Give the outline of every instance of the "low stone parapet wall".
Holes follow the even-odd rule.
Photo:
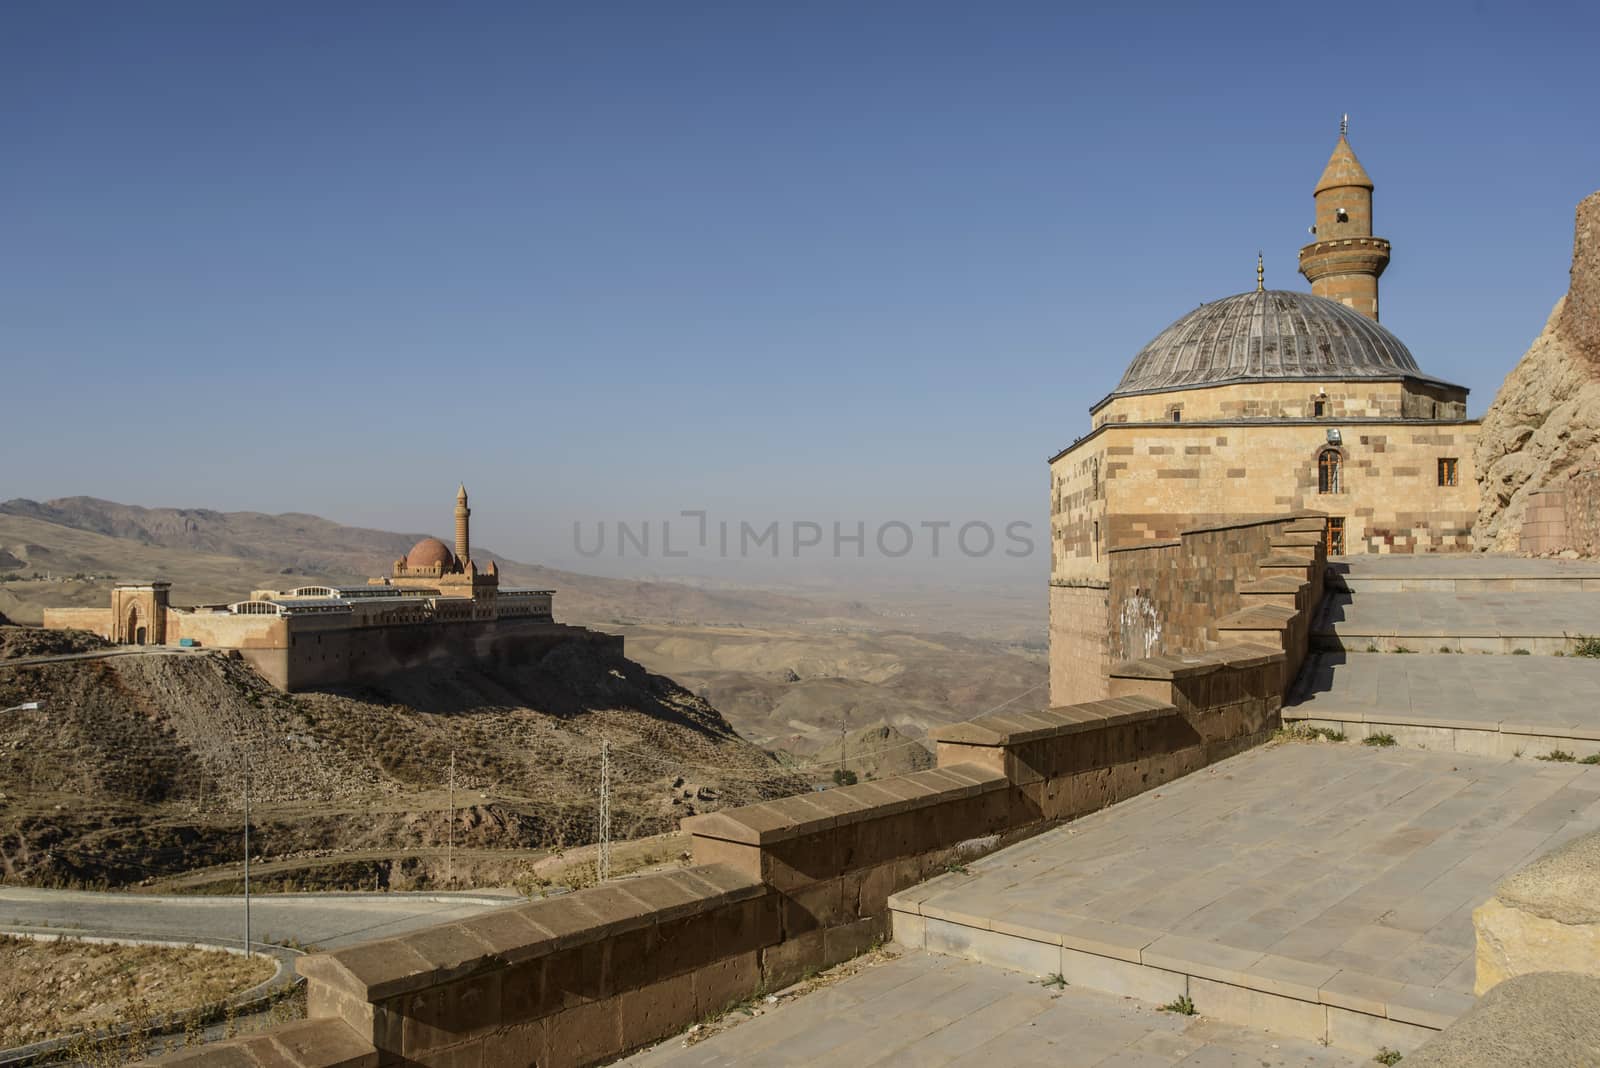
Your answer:
[[[1280,724],[1283,693],[1290,660],[1285,652],[1265,646],[1240,643],[1197,654],[1154,657],[1117,665],[1111,676],[1111,692],[1118,697],[1142,697],[1171,704],[1193,732],[1208,764],[1265,740]]]
[[[781,941],[764,955],[763,975],[769,985],[786,983],[806,973],[849,959],[888,934],[888,896],[939,873],[965,856],[992,849],[1016,824],[1010,781],[999,770],[962,763],[879,781],[793,797],[685,819],[681,827],[691,835],[694,860],[722,864],[768,886],[778,901]]]
[[[991,769],[1008,783],[1010,799],[1009,825],[1013,829],[1060,821],[1091,812],[1192,771],[1206,764],[1202,739],[1174,705],[1160,700],[1136,695],[1024,713],[999,714],[933,731],[940,763],[958,763]]]
[[[454,923],[302,959],[299,968],[308,980],[308,1016],[340,1018],[378,1052],[381,1064],[578,1066],[595,1063],[664,1037],[749,995],[760,983],[762,950],[780,940],[778,899],[760,882],[724,866],[709,865],[657,874],[499,910]]]

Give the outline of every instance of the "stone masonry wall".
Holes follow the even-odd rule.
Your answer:
[[[1262,381],[1116,397],[1093,412],[1094,425],[1125,423],[1171,423],[1175,412],[1181,422],[1222,420],[1319,419],[1336,426],[1340,420],[1404,418],[1458,420],[1466,418],[1464,392],[1413,379],[1385,381]]]
[[[1096,700],[1109,696],[1107,679],[1112,660],[1107,622],[1109,598],[1108,585],[1052,585],[1049,594],[1049,701],[1054,706]]]
[[[1308,422],[1239,426],[1176,425],[1108,427],[1101,432],[1106,453],[1107,546],[1113,548],[1174,538],[1186,528],[1243,516],[1274,516],[1312,510],[1343,519],[1347,553],[1407,553],[1469,550],[1478,500],[1473,464],[1476,424],[1379,423],[1342,427],[1340,483],[1336,492],[1321,492],[1317,460],[1329,446],[1326,425]],[[1456,485],[1439,485],[1439,461],[1455,462]],[[1127,452],[1119,468],[1109,459],[1120,450]]]
[[[46,629],[74,629],[88,631],[108,640],[112,638],[112,618],[109,608],[60,608],[48,607],[43,610],[42,626]]]
[[[1600,556],[1600,472],[1574,472],[1572,476],[1542,490],[1528,495],[1521,531],[1520,548],[1522,552],[1540,556],[1570,551],[1582,556]]]
[[[1260,579],[1260,562],[1274,554],[1274,542],[1282,540],[1296,517],[1240,522],[1184,531],[1178,540],[1112,551],[1108,597],[1109,619],[1109,655],[1114,662],[1172,653],[1197,653],[1207,650],[1215,639],[1214,624],[1218,618],[1244,608],[1240,587]]]

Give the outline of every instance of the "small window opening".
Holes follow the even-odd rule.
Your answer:
[[[1094,559],[1098,562],[1100,555],[1100,523],[1097,521],[1093,523],[1093,537]]]
[[[1172,421],[1176,423],[1181,421],[1181,411],[1176,409],[1171,412],[1172,417]]]
[[[1345,551],[1345,521],[1343,517],[1332,517],[1328,520],[1326,548],[1328,555],[1343,555]]]
[[[1438,463],[1438,485],[1442,487],[1453,487],[1458,485],[1458,460],[1454,458],[1439,458]]]
[[[1313,403],[1313,413],[1315,417],[1324,417],[1326,406],[1324,401],[1318,400]]]
[[[1319,471],[1318,480],[1319,494],[1336,494],[1341,492],[1342,472],[1342,458],[1336,449],[1324,449],[1319,456],[1318,467]]]

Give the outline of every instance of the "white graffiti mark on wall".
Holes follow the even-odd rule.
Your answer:
[[[1142,590],[1135,590],[1134,594],[1123,601],[1119,614],[1119,626],[1123,658],[1128,659],[1138,659],[1159,653],[1162,628],[1156,605]]]

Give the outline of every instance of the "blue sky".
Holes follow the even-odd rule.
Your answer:
[[[821,4],[157,4],[9,4],[0,16],[0,357],[4,436],[0,497],[90,494],[149,505],[316,512],[346,522],[447,532],[455,482],[473,488],[477,540],[516,557],[618,572],[696,570],[702,561],[583,559],[572,550],[573,521],[665,519],[697,507],[731,520],[1046,523],[1047,457],[1087,428],[1087,407],[1112,387],[1131,356],[1169,321],[1204,301],[1252,287],[1258,247],[1274,288],[1306,288],[1292,267],[1311,218],[1311,190],[1348,111],[1353,145],[1377,183],[1376,228],[1396,249],[1382,286],[1384,319],[1433,374],[1471,386],[1478,414],[1565,288],[1575,202],[1600,184],[1600,11],[1593,3],[1313,5]]]

